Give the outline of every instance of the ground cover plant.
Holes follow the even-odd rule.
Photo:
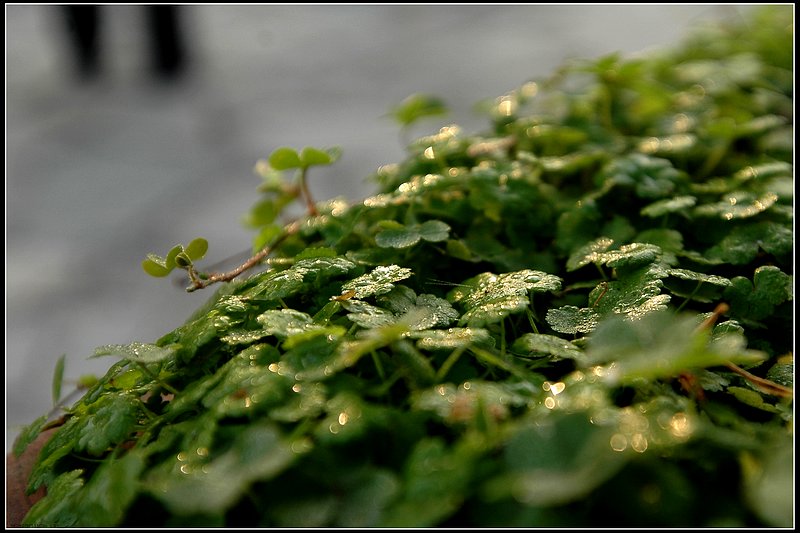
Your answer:
[[[672,48],[630,58],[615,55],[569,63],[552,75],[482,104],[488,130],[474,135],[452,125],[408,143],[408,157],[374,172],[380,192],[358,203],[315,200],[305,178],[337,162],[338,149],[278,147],[259,166],[261,196],[245,219],[254,232],[253,258],[231,272],[207,273],[201,263],[209,245],[202,237],[143,260],[144,271],[159,278],[184,269],[187,290],[210,290],[210,300],[177,329],[152,342],[101,346],[94,355],[118,360],[54,421],[45,414],[23,432],[14,449],[19,454],[45,428],[57,428],[37,457],[28,490],[48,489],[23,520],[28,526],[483,527],[788,527],[793,525],[793,9],[781,6],[752,10],[748,19],[696,33]],[[439,99],[418,94],[392,110],[402,128],[446,109]],[[304,214],[287,220],[286,211],[299,204]],[[53,383],[58,398],[61,369]]]

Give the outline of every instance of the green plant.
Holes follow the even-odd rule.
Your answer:
[[[252,259],[228,274],[200,273],[194,264],[206,251],[200,244],[174,248],[164,259],[151,255],[144,270],[159,275],[177,266],[188,270],[192,291],[223,281],[212,297],[180,327],[153,342],[100,347],[95,355],[121,358],[54,424],[43,415],[22,434],[15,449],[20,453],[44,427],[58,425],[30,475],[30,491],[46,486],[49,493],[28,512],[26,526],[390,526],[747,527],[793,525],[793,138],[792,10],[785,6],[754,11],[750,21],[703,32],[668,51],[627,59],[614,55],[567,65],[549,79],[530,83],[485,107],[492,129],[482,134],[465,134],[453,125],[410,143],[406,160],[377,170],[378,193],[358,203],[312,201],[304,180],[309,166],[334,162],[337,151],[277,149],[261,167],[263,196],[245,220],[257,232]],[[307,213],[288,223],[277,223],[288,204],[304,198]],[[296,168],[299,184],[286,183],[281,172]],[[260,262],[270,268],[248,276],[241,275]]]

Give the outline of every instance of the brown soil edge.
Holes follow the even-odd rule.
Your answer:
[[[42,487],[32,494],[25,494],[31,472],[41,449],[58,428],[52,428],[42,432],[25,450],[18,458],[13,452],[7,454],[6,461],[6,528],[20,528],[23,520],[30,508],[46,494],[45,488]]]

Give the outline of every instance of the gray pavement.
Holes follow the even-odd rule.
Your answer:
[[[628,54],[672,44],[695,25],[743,13],[743,5],[524,5],[348,5],[194,4],[181,7],[191,63],[185,76],[171,84],[152,79],[148,67],[142,5],[104,5],[104,71],[92,82],[78,80],[56,6],[6,4],[6,399],[6,451],[22,427],[50,409],[52,373],[59,356],[66,355],[65,394],[83,373],[103,374],[113,360],[88,358],[98,345],[153,341],[181,324],[209,294],[187,294],[167,281],[150,278],[141,271],[140,262],[148,252],[163,253],[173,245],[202,235],[210,241],[209,263],[248,249],[252,234],[239,221],[256,199],[254,164],[279,146],[342,146],[344,157],[331,168],[312,174],[311,185],[319,199],[341,196],[356,201],[375,190],[366,178],[382,164],[401,161],[404,151],[395,125],[385,116],[390,107],[415,91],[443,96],[453,111],[445,120],[422,124],[412,134],[427,134],[450,122],[470,131],[483,130],[487,122],[472,111],[478,101],[507,93],[530,79],[545,76],[569,57],[591,58],[617,51]]]

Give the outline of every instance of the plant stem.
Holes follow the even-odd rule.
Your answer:
[[[261,249],[258,253],[254,255],[242,264],[230,271],[223,273],[215,273],[209,274],[203,279],[196,278],[192,280],[192,284],[185,290],[188,292],[194,292],[195,290],[202,289],[212,284],[219,282],[227,282],[232,280],[249,269],[255,266],[268,256],[272,251],[288,237],[298,232],[300,227],[299,221],[295,221],[285,227],[283,233],[277,237],[275,241]]]
[[[318,216],[318,212],[309,189],[307,179],[307,167],[303,167],[300,171],[299,181],[303,197],[305,199],[309,216]]]

